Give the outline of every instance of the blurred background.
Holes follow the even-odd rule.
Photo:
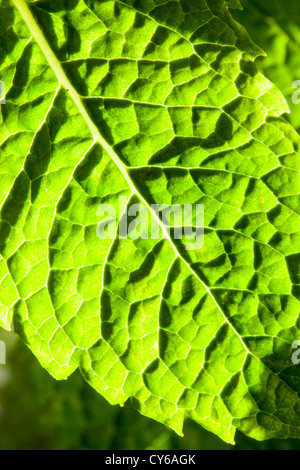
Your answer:
[[[31,449],[67,449],[138,450],[142,449],[157,450],[217,450],[221,449],[236,450],[300,450],[300,440],[290,440],[257,442],[238,433],[236,446],[228,445],[190,420],[186,420],[183,439],[158,423],[139,415],[128,402],[123,408],[111,406],[85,382],[78,371],[66,381],[57,382],[44,371],[30,351],[15,335],[0,330],[0,340],[5,341],[7,348],[7,365],[0,365],[0,450]],[[300,127],[300,105],[293,104],[292,95],[295,91],[292,86],[293,82],[300,79],[300,0],[242,0],[245,10],[241,12],[233,12],[236,19],[245,26],[255,42],[268,54],[267,58],[258,59],[257,63],[264,75],[277,85],[287,99],[292,113],[287,117],[299,133]]]

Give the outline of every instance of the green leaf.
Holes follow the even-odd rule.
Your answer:
[[[2,327],[14,327],[45,368],[57,379],[65,379],[79,367],[86,380],[112,404],[123,404],[130,396],[140,412],[181,432],[185,414],[228,442],[233,442],[236,428],[257,439],[300,437],[299,371],[291,361],[293,340],[300,338],[298,327],[300,302],[299,275],[300,244],[299,225],[299,136],[281,116],[289,109],[280,91],[258,72],[253,60],[262,53],[228,11],[228,5],[238,7],[238,2],[194,0],[38,1],[2,0],[0,76],[7,88],[6,104],[1,106],[0,195],[1,199],[0,292]],[[140,202],[151,212],[150,204],[204,204],[205,214],[204,248],[188,252],[185,240],[174,240],[160,219],[161,239],[129,239],[99,240],[96,231],[99,220],[97,209],[100,204],[113,204],[120,222],[129,203]]]

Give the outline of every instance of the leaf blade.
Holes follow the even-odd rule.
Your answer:
[[[63,379],[79,366],[87,380],[112,403],[122,403],[132,395],[142,413],[165,423],[180,433],[185,413],[229,442],[233,442],[235,426],[255,438],[298,436],[297,415],[298,383],[286,378],[276,360],[270,363],[270,330],[278,342],[296,337],[295,324],[299,309],[298,296],[291,289],[293,278],[287,268],[294,265],[298,250],[297,240],[288,252],[286,244],[273,238],[285,218],[297,217],[297,161],[292,142],[298,142],[290,127],[278,118],[287,109],[282,95],[256,71],[251,61],[260,52],[231,18],[223,2],[216,1],[206,10],[184,2],[169,2],[155,7],[146,1],[136,11],[131,2],[80,2],[66,12],[58,6],[50,14],[44,1],[32,6],[40,23],[55,28],[55,21],[66,22],[71,34],[83,12],[85,22],[79,30],[83,40],[96,18],[96,31],[105,31],[90,51],[91,57],[83,59],[76,47],[66,53],[63,47],[53,53],[24,0],[13,0],[47,59],[55,81],[63,85],[57,95],[51,93],[52,114],[38,125],[38,137],[49,146],[47,174],[39,161],[41,150],[34,132],[25,170],[13,184],[23,190],[22,198],[32,204],[19,204],[21,211],[10,220],[8,213],[15,204],[16,195],[2,211],[4,222],[14,221],[16,236],[9,235],[6,243],[9,271],[21,299],[14,306],[14,324],[49,372]],[[149,208],[151,202],[205,203],[207,231],[203,250],[190,254],[171,238],[131,243],[120,240],[100,246],[95,234],[97,203],[110,201],[117,208],[117,196],[122,194],[129,204],[133,192]],[[52,214],[41,238],[33,215],[26,211],[42,209],[49,198]],[[276,316],[279,298],[283,298],[286,331],[278,329],[265,310]],[[247,304],[259,311],[258,320],[246,324],[240,318],[240,310],[247,318]],[[132,39],[141,28],[146,39],[140,50]],[[122,33],[129,40],[120,59]],[[93,87],[88,93],[82,84],[86,82]],[[252,379],[263,378],[260,388]],[[281,411],[291,407],[287,418]],[[196,14],[201,26],[191,20]],[[285,345],[285,367],[289,367]],[[25,234],[25,241],[20,236],[20,227]],[[97,82],[102,67],[104,76]],[[137,259],[130,271],[132,257]],[[58,163],[64,157],[65,168]]]

